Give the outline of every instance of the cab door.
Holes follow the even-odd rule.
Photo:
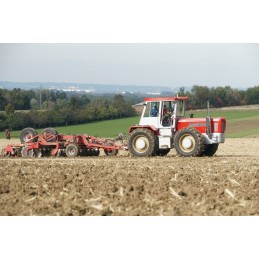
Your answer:
[[[160,136],[164,137],[168,137],[171,138],[172,136],[172,130],[173,132],[172,125],[173,125],[172,116],[174,112],[174,102],[170,101],[163,101],[161,104],[161,117],[159,123],[159,128]]]

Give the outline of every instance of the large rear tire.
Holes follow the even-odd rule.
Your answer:
[[[137,156],[141,157],[148,156],[152,156],[156,154],[157,148],[157,140],[154,134],[149,129],[143,128],[139,128],[135,130],[130,134],[130,135],[128,143],[128,148],[130,152],[133,156]]]
[[[193,156],[201,156],[203,152],[204,148],[204,141],[201,134],[195,129],[193,128],[185,128],[176,133],[174,140],[175,146],[175,148],[177,152],[180,156],[188,157]]]
[[[216,152],[218,148],[219,144],[207,144],[209,145],[205,145],[205,150],[204,148],[203,155],[206,156],[213,156]]]
[[[36,142],[37,140],[37,138],[33,138],[37,135],[38,135],[35,129],[31,128],[26,128],[22,130],[20,134],[20,139],[21,143],[30,142]]]

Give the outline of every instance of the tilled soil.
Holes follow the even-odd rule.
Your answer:
[[[0,215],[149,215],[259,215],[259,138],[244,139],[227,139],[225,143],[220,145],[218,151],[214,157],[179,157],[173,150],[165,157],[136,158],[132,157],[126,152],[121,152],[115,157],[107,157],[102,154],[98,157],[68,158],[36,158],[32,159],[14,158],[0,158]],[[1,147],[5,146],[7,141],[1,141]]]

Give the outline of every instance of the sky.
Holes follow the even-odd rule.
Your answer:
[[[259,85],[259,43],[183,43],[114,43],[84,43],[80,44],[74,43],[63,43],[59,44],[51,43],[1,43],[0,48],[0,81],[29,82],[61,82],[102,84],[143,85],[177,87],[181,86],[206,85],[210,87],[215,86],[230,86],[234,88],[245,88]]]

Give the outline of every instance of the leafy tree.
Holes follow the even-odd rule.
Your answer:
[[[115,106],[109,105],[108,110],[109,117],[110,119],[114,119],[114,118],[118,117],[118,112],[117,108],[113,107]]]
[[[191,91],[192,93],[192,102],[195,107],[202,108],[206,107],[206,103],[207,101],[210,97],[210,89],[206,86],[202,86],[194,85]]]
[[[121,118],[125,108],[125,102],[123,96],[120,94],[116,95],[115,95],[113,99],[113,103],[114,107],[118,110],[118,116]]]
[[[31,109],[38,109],[39,107],[39,102],[34,98],[33,97],[30,101],[30,105]]]
[[[20,129],[23,125],[23,123],[22,119],[20,115],[20,113],[12,113],[14,114],[9,114],[6,118],[5,122],[8,128],[10,128],[12,130],[16,130]]]
[[[56,94],[56,99],[61,99],[62,100],[67,99],[67,95],[66,92],[62,91],[57,91]]]
[[[80,106],[79,98],[78,98],[74,96],[72,96],[69,101],[69,107],[73,110],[78,109]]]
[[[10,103],[5,106],[5,111],[7,115],[8,116],[12,114],[14,114],[15,110],[14,106]]]
[[[0,130],[2,130],[6,129],[7,125],[6,127],[6,115],[5,117],[4,113],[0,113]]]
[[[244,97],[247,104],[258,104],[259,102],[259,86],[254,86],[256,87],[248,88],[247,90]]]
[[[6,100],[5,96],[6,90],[2,89],[0,89],[0,110],[4,110],[7,103],[6,104]]]

